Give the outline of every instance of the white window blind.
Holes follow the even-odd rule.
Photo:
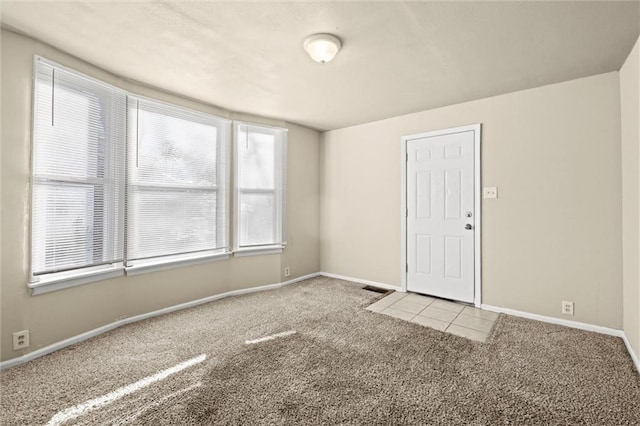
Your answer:
[[[285,240],[284,216],[286,171],[286,129],[257,126],[243,123],[236,123],[235,142],[236,185],[235,232],[235,245],[237,249],[282,245]]]
[[[127,266],[137,266],[145,263],[227,252],[228,246],[227,177],[229,122],[206,114],[139,97],[128,96],[128,130],[127,245]]]
[[[34,63],[34,101],[32,167],[32,242],[31,282],[37,282],[44,275],[102,265],[108,266],[123,261],[124,174],[126,94],[113,87],[63,68],[36,56]]]

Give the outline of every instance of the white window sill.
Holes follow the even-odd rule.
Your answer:
[[[240,257],[260,255],[281,254],[285,245],[283,244],[277,244],[275,245],[262,246],[250,247],[243,247],[234,249],[234,257]]]
[[[168,258],[134,262],[132,265],[126,267],[126,276],[132,276],[170,269],[177,267],[186,266],[208,262],[224,260],[228,259],[230,256],[229,252],[218,252],[195,256],[191,255],[187,256],[179,256]]]
[[[228,259],[230,256],[230,252],[216,252],[197,256],[189,255],[176,256],[168,259],[144,261],[132,265],[125,268],[121,263],[108,267],[104,267],[93,269],[78,270],[54,274],[47,277],[41,277],[38,282],[32,282],[28,283],[28,287],[31,291],[31,295],[35,296],[94,282],[122,276],[126,273],[127,276],[133,276],[183,266]]]
[[[217,252],[197,256],[185,255],[168,258],[134,262],[132,265],[125,267],[121,264],[89,270],[71,271],[40,278],[38,282],[28,282],[28,287],[31,291],[31,295],[35,296],[81,285],[126,275],[131,276],[165,270],[173,268],[229,259],[231,252]],[[234,257],[239,257],[278,254],[282,253],[285,243],[265,246],[239,248],[233,251]]]
[[[27,285],[31,290],[31,295],[34,296],[48,293],[93,282],[100,281],[124,275],[124,268],[121,263],[110,267],[92,270],[78,271],[72,271],[56,274],[52,276],[42,278],[37,282],[31,282]]]

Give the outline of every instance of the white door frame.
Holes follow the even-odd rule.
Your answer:
[[[402,151],[401,160],[401,192],[402,196],[401,215],[401,291],[407,292],[407,179],[407,161],[408,157],[407,148],[407,142],[411,140],[470,131],[474,131],[474,210],[475,208],[474,226],[474,305],[480,308],[482,295],[481,276],[481,183],[481,123],[464,126],[433,131],[405,136],[401,137],[401,147]]]

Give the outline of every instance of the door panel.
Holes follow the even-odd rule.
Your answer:
[[[407,140],[407,290],[465,302],[474,302],[474,229],[465,229],[465,224],[473,225],[475,216],[474,205],[474,130]]]
[[[460,219],[462,215],[461,210],[461,196],[462,194],[461,189],[462,171],[457,169],[453,170],[445,170],[445,219]]]
[[[423,274],[431,274],[431,235],[416,235],[416,263],[416,272]]]
[[[417,207],[416,216],[417,218],[426,219],[431,218],[431,172],[426,171],[422,171],[416,173],[416,189]]]
[[[444,258],[445,264],[445,277],[452,279],[462,279],[462,238],[455,236],[444,236],[445,246],[445,254]]]

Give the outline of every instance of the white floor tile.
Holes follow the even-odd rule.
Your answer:
[[[401,292],[394,292],[389,295],[383,298],[376,302],[376,303],[380,303],[382,305],[389,306],[394,303],[404,298],[408,294]]]
[[[406,300],[421,304],[424,306],[427,306],[434,302],[437,299],[427,296],[409,293],[403,300]]]
[[[471,316],[465,315],[459,315],[453,322],[453,324],[483,332],[488,333],[491,329],[493,325],[493,321]]]
[[[459,313],[464,309],[465,305],[438,299],[433,302],[430,306],[442,309],[449,310],[453,312]]]
[[[430,305],[420,312],[419,311],[419,315],[424,316],[446,322],[451,323],[458,315],[458,313],[449,310],[441,309],[432,305]]]
[[[425,308],[425,305],[410,301],[405,298],[396,302],[389,306],[391,308],[400,310],[408,312],[413,314],[417,314]]]
[[[493,320],[497,319],[499,314],[494,312],[489,311],[480,309],[474,307],[466,306],[461,313],[463,315],[473,316],[489,320]]]
[[[389,306],[385,304],[381,304],[378,302],[375,303],[367,307],[366,309],[373,312],[380,313],[380,312],[388,307]]]
[[[394,292],[372,304],[365,309],[374,312],[379,313],[416,324],[470,339],[476,341],[485,342],[493,325],[494,321],[498,318],[498,314],[457,303],[412,293]]]
[[[448,322],[442,321],[435,319],[419,315],[418,315],[409,321],[417,324],[428,327],[433,328],[440,331],[445,331],[449,324]]]
[[[481,342],[485,342],[487,337],[488,337],[488,333],[486,333],[479,331],[460,326],[459,325],[451,324],[446,330],[446,332],[462,337]]]
[[[400,310],[391,308],[387,308],[381,312],[382,314],[386,315],[403,320],[408,321],[412,319],[415,315],[415,314]]]

